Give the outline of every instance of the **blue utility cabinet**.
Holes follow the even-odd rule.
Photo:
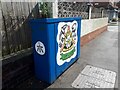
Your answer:
[[[79,17],[75,18],[55,18],[37,19],[31,19],[30,21],[30,25],[32,29],[32,43],[34,55],[35,73],[36,77],[41,80],[51,84],[52,83],[56,80],[58,76],[59,76],[72,64],[80,57],[80,41],[81,23],[81,18]]]

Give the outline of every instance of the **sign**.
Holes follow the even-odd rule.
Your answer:
[[[59,66],[65,63],[66,62],[70,62],[72,58],[75,58],[77,54],[77,42],[78,38],[77,33],[78,25],[77,21],[72,21],[74,22],[61,22],[58,24],[58,28],[57,41],[58,46],[57,59],[57,63]]]
[[[43,43],[39,41],[37,43],[36,41],[35,48],[36,52],[41,55],[44,55],[45,53],[45,47]]]

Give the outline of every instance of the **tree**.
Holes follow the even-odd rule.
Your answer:
[[[50,14],[51,10],[51,8],[47,5],[51,3],[44,2],[42,3],[40,3],[40,10],[41,12],[40,13],[43,19],[44,18],[48,18],[52,17],[51,12]]]

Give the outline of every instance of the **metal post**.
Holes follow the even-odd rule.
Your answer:
[[[104,10],[102,8],[102,19],[104,16]]]
[[[92,6],[90,4],[89,9],[89,19],[91,19],[92,10]]]
[[[56,0],[52,3],[52,7],[53,9],[52,8],[53,14],[53,18],[58,18],[58,0]]]
[[[92,14],[91,16],[92,12],[92,10],[93,4],[90,2],[88,3],[87,4],[89,8],[89,10],[88,15],[89,15],[88,19],[91,19]],[[91,1],[92,0],[90,0],[90,1]]]

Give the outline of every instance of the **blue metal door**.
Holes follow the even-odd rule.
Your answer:
[[[61,74],[74,62],[80,57],[80,28],[81,22],[80,18],[59,18],[55,19],[51,18],[52,19],[36,19],[31,20],[32,34],[32,43],[34,55],[35,71],[36,77],[41,80],[49,83],[53,83],[57,78],[60,74]]]
[[[81,32],[80,28],[81,22],[80,18],[79,20],[77,19],[78,20],[73,19],[75,20],[63,21],[59,22],[55,24],[55,33],[56,45],[55,43],[56,49],[56,53],[55,51],[56,55],[55,55],[56,57],[56,73],[57,77],[61,74],[74,62],[80,57],[80,30]]]

